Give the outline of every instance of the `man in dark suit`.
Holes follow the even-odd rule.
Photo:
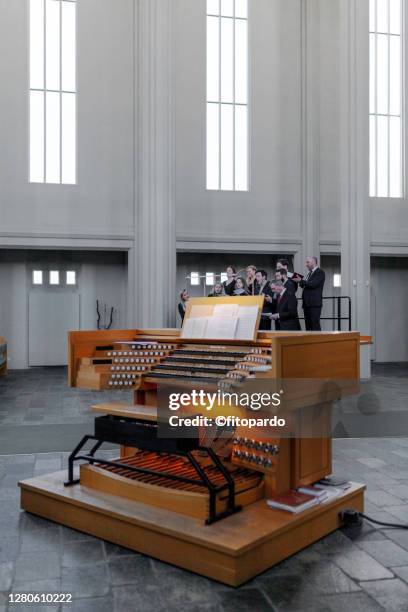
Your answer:
[[[273,295],[270,284],[267,279],[267,272],[262,269],[257,269],[255,276],[254,291],[254,295],[264,295],[265,299],[259,328],[260,330],[269,331],[271,330],[271,321],[269,315],[272,310],[272,301]]]
[[[280,268],[282,269],[276,271],[275,278],[275,280],[282,284],[286,290],[290,293],[296,294],[297,288],[298,288],[297,284],[293,280],[288,277],[288,273],[285,268]]]
[[[304,279],[300,281],[299,286],[303,288],[303,292],[302,296],[306,330],[311,331],[321,331],[320,320],[322,305],[322,297],[325,280],[325,274],[323,270],[318,267],[318,262],[316,257],[308,257],[306,260],[306,266],[308,273]]]
[[[285,288],[283,284],[278,284],[278,283],[272,286],[273,291],[279,295],[276,304],[276,312],[270,315],[271,319],[275,321],[275,329],[285,331],[299,331],[301,328],[298,316],[298,306],[297,299],[294,293]]]
[[[278,273],[282,272],[286,273],[287,281],[286,285],[286,289],[292,291],[290,292],[296,293],[298,289],[298,283],[302,278],[296,273],[289,271],[289,261],[286,259],[280,259],[277,261],[276,270]]]

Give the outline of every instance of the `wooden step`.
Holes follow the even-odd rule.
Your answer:
[[[268,508],[265,500],[260,500],[245,507],[241,512],[208,526],[198,519],[165,509],[126,499],[82,485],[65,488],[66,470],[57,473],[34,477],[19,483],[21,490],[21,507],[31,513],[72,528],[178,566],[232,586],[239,586],[264,571],[341,527],[340,512],[348,508],[362,512],[364,508],[364,485],[355,484],[331,502],[318,505],[298,515]]]

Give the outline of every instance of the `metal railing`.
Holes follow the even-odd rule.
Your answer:
[[[319,319],[324,322],[324,320],[337,322],[337,331],[342,331],[342,321],[348,321],[348,330],[351,331],[352,329],[351,312],[351,297],[347,296],[330,296],[326,297],[322,297],[323,301],[331,301],[333,306],[333,316],[329,317],[324,316]],[[347,316],[343,316],[343,303],[345,300],[347,303]],[[300,303],[303,299],[299,296],[298,300]],[[302,320],[304,320],[304,317],[298,317]]]

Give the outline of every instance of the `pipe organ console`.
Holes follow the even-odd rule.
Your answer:
[[[38,477],[21,483],[22,507],[28,511],[202,574],[228,584],[236,586],[341,526],[339,512],[346,508],[363,509],[363,485],[353,484],[335,500],[312,508],[299,515],[268,509],[266,498],[315,482],[331,473],[330,413],[332,400],[358,391],[360,336],[357,332],[311,333],[293,332],[259,333],[254,341],[203,341],[182,339],[179,330],[106,330],[69,333],[69,385],[90,389],[128,389],[134,396],[128,405],[112,402],[91,407],[96,415],[94,430],[82,439],[69,457],[68,472]],[[159,385],[175,385],[179,388],[230,389],[256,380],[267,381],[278,391],[285,380],[314,380],[319,384],[300,393],[298,387],[287,399],[287,425],[283,431],[241,426],[209,431],[200,425],[191,427],[191,436],[173,439],[160,437],[157,406]],[[118,444],[120,450],[117,459],[108,459],[100,454],[100,447],[106,442]],[[319,437],[308,434],[316,423],[325,434]],[[201,412],[190,407],[184,411],[192,416]]]

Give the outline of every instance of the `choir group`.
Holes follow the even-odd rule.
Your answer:
[[[298,273],[289,271],[289,261],[285,259],[278,260],[275,273],[273,279],[269,280],[267,272],[263,269],[258,269],[250,264],[246,269],[245,276],[238,274],[233,266],[228,266],[226,270],[226,280],[215,283],[209,297],[257,295],[261,295],[265,297],[260,326],[260,330],[271,330],[273,322],[276,330],[293,331],[301,330],[298,312],[298,300],[296,295],[299,288],[302,288],[302,307],[304,312],[305,326],[307,331],[321,331],[320,320],[322,305],[322,297],[325,280],[325,273],[318,265],[317,257],[307,257],[306,262],[307,272],[305,276]],[[181,301],[178,306],[179,313],[183,322],[187,302],[189,298],[188,290],[184,289],[180,294]]]

